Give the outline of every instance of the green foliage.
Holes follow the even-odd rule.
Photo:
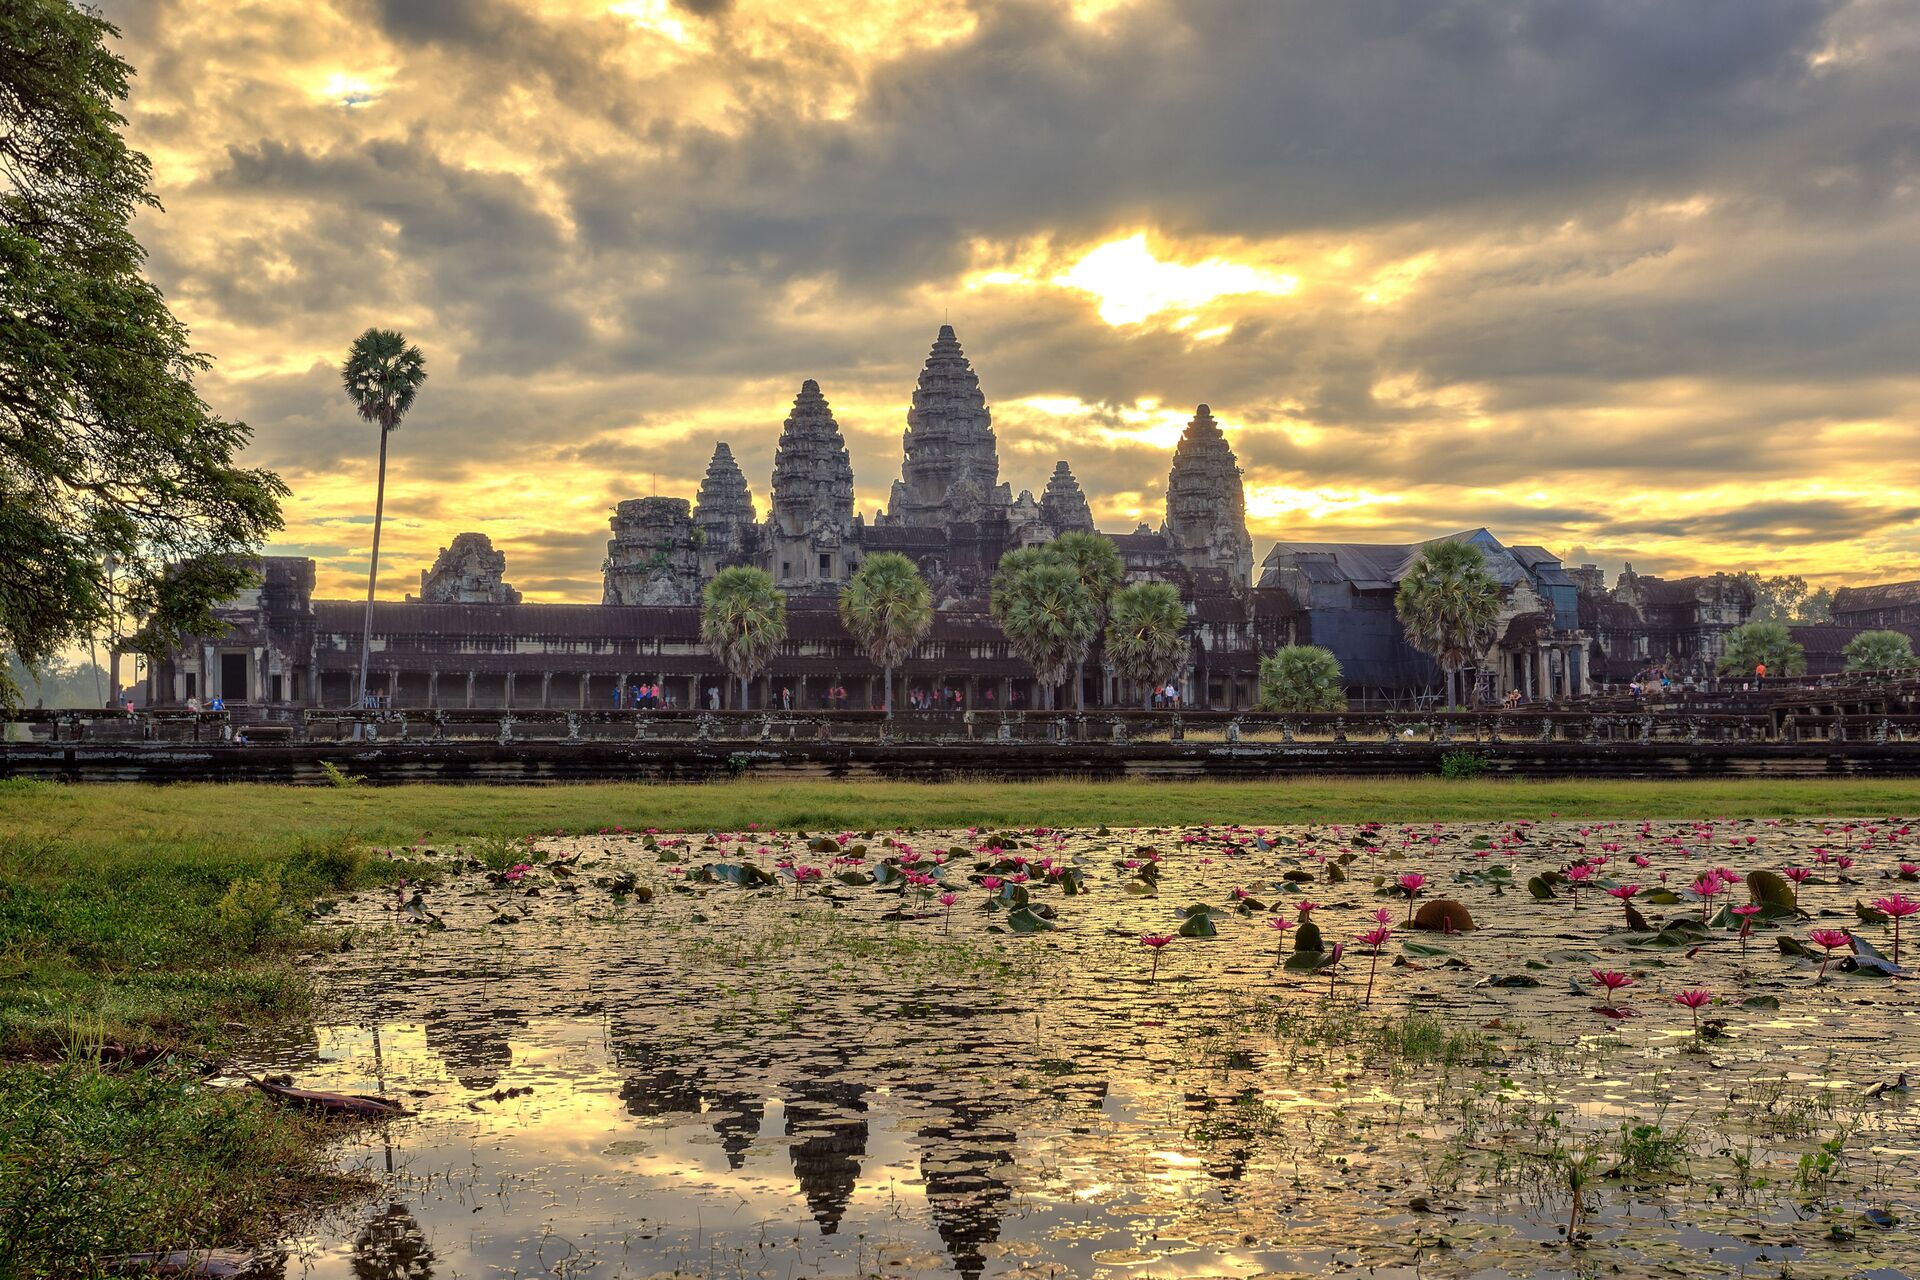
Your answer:
[[[891,675],[927,634],[934,621],[930,590],[911,559],[895,553],[880,553],[867,557],[838,597],[841,619],[871,660],[887,673],[885,711],[892,711]]]
[[[96,662],[73,663],[56,656],[42,663],[36,672],[31,670],[15,656],[8,654],[6,660],[6,673],[0,680],[10,679],[20,692],[21,705],[57,708],[93,708],[101,706],[113,694],[108,671]]]
[[[1903,633],[1889,630],[1871,630],[1859,633],[1848,642],[1843,651],[1846,661],[1846,668],[1851,671],[1874,671],[1912,668],[1915,664],[1915,657],[1911,639]]]
[[[184,1067],[162,1065],[136,1071],[107,1071],[85,1056],[50,1067],[36,1063],[0,1063],[0,1206],[0,1276],[76,1276],[102,1274],[94,1268],[105,1257],[132,1252],[202,1247],[210,1240],[270,1240],[290,1208],[341,1199],[357,1188],[347,1179],[324,1171],[317,1123],[269,1103],[257,1091],[215,1088]]]
[[[1259,666],[1259,708],[1264,711],[1304,713],[1344,711],[1347,704],[1341,666],[1334,654],[1324,647],[1312,645],[1287,645],[1261,659]]]
[[[1759,664],[1764,663],[1770,676],[1787,676],[1804,674],[1806,670],[1804,647],[1793,639],[1787,625],[1780,622],[1752,622],[1736,628],[1728,635],[1726,648],[1715,667],[1721,675],[1753,675]]]
[[[1094,596],[1073,568],[1049,556],[1043,548],[1021,548],[1004,556],[992,582],[990,611],[1016,653],[1032,667],[1051,704],[1053,690],[1076,664],[1083,661],[1100,629],[1100,607]]]
[[[768,573],[755,567],[726,568],[709,581],[703,592],[700,624],[701,638],[715,658],[742,684],[742,706],[745,702],[744,686],[767,665],[786,632],[786,602]]]
[[[1487,760],[1477,753],[1467,750],[1453,750],[1443,754],[1439,766],[1440,777],[1457,780],[1476,778],[1484,772],[1487,766]]]
[[[350,774],[342,770],[330,761],[322,759],[319,763],[329,786],[340,788],[350,788],[364,785],[365,779],[363,775]]]
[[[1810,590],[1802,575],[1782,575],[1764,576],[1750,572],[1744,572],[1736,576],[1753,591],[1754,602],[1750,621],[1807,624],[1831,623],[1831,589]]]
[[[1093,635],[1073,660],[1075,673],[1074,690],[1076,709],[1084,709],[1084,663],[1093,641],[1106,623],[1113,596],[1124,578],[1124,562],[1112,540],[1098,532],[1076,530],[1063,533],[1042,547],[1045,557],[1070,569],[1085,588],[1093,604],[1096,614]]]
[[[1500,587],[1485,571],[1485,556],[1479,547],[1467,542],[1441,541],[1429,544],[1397,587],[1395,609],[1410,644],[1433,657],[1448,677],[1449,707],[1455,705],[1454,687],[1456,674],[1479,658],[1491,642],[1500,607]]]
[[[1122,677],[1150,689],[1163,686],[1180,674],[1188,657],[1187,615],[1176,588],[1168,583],[1150,582],[1126,585],[1113,595],[1105,640],[1105,651]]]
[[[216,918],[222,931],[237,949],[247,952],[257,952],[289,932],[293,922],[286,908],[285,895],[278,868],[270,867],[257,876],[239,877],[232,881],[216,906]]]
[[[108,47],[119,32],[85,8],[60,0],[19,0],[0,8],[0,375],[0,592],[0,647],[36,671],[67,645],[119,628],[120,618],[144,619],[143,644],[160,644],[183,633],[217,631],[210,608],[252,581],[247,554],[281,524],[279,500],[287,491],[274,474],[235,465],[251,431],[216,417],[194,391],[194,377],[209,365],[141,270],[145,253],[130,232],[130,219],[157,204],[147,189],[149,163],[119,137],[130,67]],[[10,667],[0,668],[0,707],[16,704],[20,693]]]
[[[342,370],[343,386],[362,418],[389,431],[396,430],[411,407],[426,376],[424,358],[419,348],[408,343],[402,333],[370,327],[354,340]]]

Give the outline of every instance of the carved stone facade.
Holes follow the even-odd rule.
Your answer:
[[[1252,571],[1252,544],[1246,525],[1243,477],[1232,449],[1206,404],[1200,404],[1178,443],[1168,479],[1164,533],[1183,562],[1190,567],[1222,569],[1236,583],[1248,582]]]
[[[777,585],[786,590],[831,589],[851,575],[849,547],[858,523],[854,514],[853,473],[844,439],[816,380],[806,379],[782,428],[773,471],[769,536],[771,568]]]
[[[1095,531],[1095,525],[1088,502],[1068,463],[1063,460],[1056,462],[1040,502],[1043,518],[1055,534],[1073,531]]]
[[[941,528],[956,522],[976,522],[1013,502],[1009,486],[999,481],[996,438],[978,377],[964,354],[951,326],[943,324],[920,374],[904,434],[902,477],[892,488],[886,520],[912,527]]]
[[[759,564],[764,541],[747,481],[726,442],[717,444],[700,487],[692,517],[699,544],[700,572],[705,579],[728,567]]]
[[[649,496],[620,502],[610,522],[614,536],[609,542],[604,567],[603,604],[640,605],[687,605],[697,603],[702,585],[699,541],[687,499]]]
[[[522,594],[504,582],[505,555],[494,548],[488,535],[477,532],[464,532],[455,537],[450,546],[441,549],[431,569],[422,571],[420,593],[408,600],[424,603],[518,604]]]

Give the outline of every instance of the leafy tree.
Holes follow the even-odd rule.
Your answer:
[[[1750,572],[1744,572],[1736,576],[1753,590],[1755,602],[1749,621],[1763,622],[1815,624],[1831,622],[1830,608],[1832,593],[1830,589],[1811,590],[1802,575],[1782,575],[1764,576]]]
[[[20,693],[23,705],[59,708],[96,708],[113,695],[109,672],[97,662],[70,662],[58,654],[42,664],[37,671],[31,671],[15,656],[7,655],[6,675],[13,680]]]
[[[1259,706],[1261,710],[1285,712],[1345,711],[1347,702],[1341,665],[1331,650],[1315,645],[1287,645],[1261,659],[1259,666]]]
[[[1848,671],[1877,671],[1910,668],[1915,665],[1915,655],[1911,639],[1904,633],[1888,630],[1870,630],[1859,633],[1850,640],[1843,650]]]
[[[767,572],[758,568],[734,567],[723,570],[708,582],[703,592],[700,623],[701,638],[715,658],[739,681],[739,708],[747,708],[749,680],[765,668],[786,634],[786,601]]]
[[[1164,582],[1144,582],[1125,586],[1113,595],[1106,630],[1106,652],[1123,678],[1142,684],[1142,707],[1151,707],[1152,692],[1177,676],[1184,665],[1188,651],[1186,628],[1188,619],[1176,588]]]
[[[426,378],[422,353],[398,332],[370,328],[354,341],[342,372],[344,388],[362,417],[380,428],[377,487],[358,687],[358,703],[364,706],[367,692],[374,601],[384,500],[384,485],[389,437],[412,406],[420,386]]]
[[[912,560],[895,553],[878,553],[866,558],[840,594],[839,609],[843,621],[874,663],[883,669],[883,707],[889,717],[893,708],[893,672],[929,632],[933,619],[930,590]]]
[[[1467,542],[1439,541],[1427,546],[1398,586],[1395,609],[1410,644],[1433,657],[1447,676],[1448,710],[1456,708],[1459,672],[1478,659],[1492,641],[1500,607],[1500,586],[1485,572],[1485,558],[1479,547]]]
[[[1098,632],[1099,612],[1092,595],[1073,568],[1032,548],[1023,548],[1004,556],[991,588],[990,610],[1015,652],[1030,664],[1044,692],[1048,710],[1053,706],[1055,689],[1079,656],[1084,656]]]
[[[195,392],[194,377],[209,365],[141,270],[145,255],[129,229],[132,216],[157,204],[147,188],[150,163],[119,137],[130,66],[107,47],[117,29],[65,0],[14,0],[0,7],[0,652],[16,654],[28,671],[41,669],[59,650],[134,617],[144,620],[135,644],[162,648],[184,633],[219,630],[210,609],[252,582],[251,553],[281,523],[279,500],[287,491],[273,473],[235,465],[251,431],[216,417]],[[14,705],[22,693],[10,666],[0,666],[0,705]]]
[[[1124,578],[1124,562],[1112,540],[1096,532],[1075,530],[1060,535],[1040,548],[1043,556],[1071,568],[1087,590],[1096,610],[1096,623],[1086,645],[1074,657],[1076,711],[1084,711],[1084,664],[1092,644],[1106,624],[1113,596]]]
[[[1753,674],[1763,662],[1771,676],[1786,676],[1804,674],[1806,666],[1803,646],[1792,638],[1789,628],[1782,621],[1749,622],[1728,633],[1726,648],[1715,666],[1719,674]]]

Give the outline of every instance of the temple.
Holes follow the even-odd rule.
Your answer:
[[[760,566],[789,598],[788,638],[749,694],[750,705],[820,706],[837,689],[851,708],[878,705],[878,673],[839,623],[836,595],[867,555],[894,551],[915,561],[934,593],[936,624],[897,677],[898,687],[954,690],[970,708],[1017,709],[1041,706],[1040,690],[986,612],[991,575],[1006,552],[1096,525],[1092,507],[1066,459],[1055,462],[1038,498],[1003,481],[992,419],[979,376],[951,325],[942,325],[919,372],[905,416],[900,469],[884,511],[858,513],[850,454],[826,393],[815,379],[803,380],[780,427],[764,513],[728,442],[716,443],[696,494],[625,499],[611,513],[600,604],[527,603],[505,580],[506,558],[482,532],[460,533],[421,576],[419,594],[375,605],[369,692],[391,707],[606,707],[635,682],[659,685],[667,702],[694,708],[735,692],[699,639],[699,601],[705,583],[728,566]],[[1130,580],[1173,583],[1189,613],[1188,659],[1178,685],[1184,704],[1235,710],[1255,703],[1259,657],[1289,643],[1320,643],[1336,653],[1358,706],[1430,704],[1442,681],[1433,659],[1409,644],[1393,610],[1397,586],[1427,544],[1276,543],[1255,571],[1241,467],[1209,405],[1199,404],[1172,452],[1161,521],[1110,534]],[[1658,672],[1679,680],[1709,676],[1730,631],[1753,616],[1754,592],[1741,574],[1667,580],[1626,569],[1609,592],[1595,566],[1568,567],[1541,546],[1505,544],[1484,528],[1449,535],[1479,547],[1502,595],[1498,625],[1472,666],[1470,691],[1477,700],[1568,698]],[[228,629],[150,656],[143,696],[151,706],[221,695],[227,703],[344,707],[354,700],[365,602],[314,600],[312,560],[265,557],[261,586],[216,611]],[[1920,620],[1920,586],[1901,584],[1835,596],[1836,621]],[[1086,666],[1088,705],[1138,703],[1098,649]],[[1807,632],[1810,659],[1832,662],[1855,627]]]

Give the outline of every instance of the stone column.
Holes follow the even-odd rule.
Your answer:
[[[427,696],[427,703],[429,708],[437,708],[439,704],[438,697],[438,684],[440,673],[438,668],[430,669]]]
[[[505,676],[503,684],[503,708],[510,709],[514,706],[514,702],[516,679],[516,673],[508,672]]]
[[[1535,657],[1537,666],[1537,685],[1542,699],[1550,701],[1553,697],[1553,686],[1547,648],[1543,645],[1537,648]]]
[[[470,670],[466,676],[465,708],[472,709],[475,705],[475,697],[477,673]]]
[[[542,709],[550,708],[550,692],[553,672],[547,671],[542,673],[540,703]]]
[[[387,704],[389,708],[397,707],[398,703],[399,683],[400,671],[396,668],[388,672]]]

